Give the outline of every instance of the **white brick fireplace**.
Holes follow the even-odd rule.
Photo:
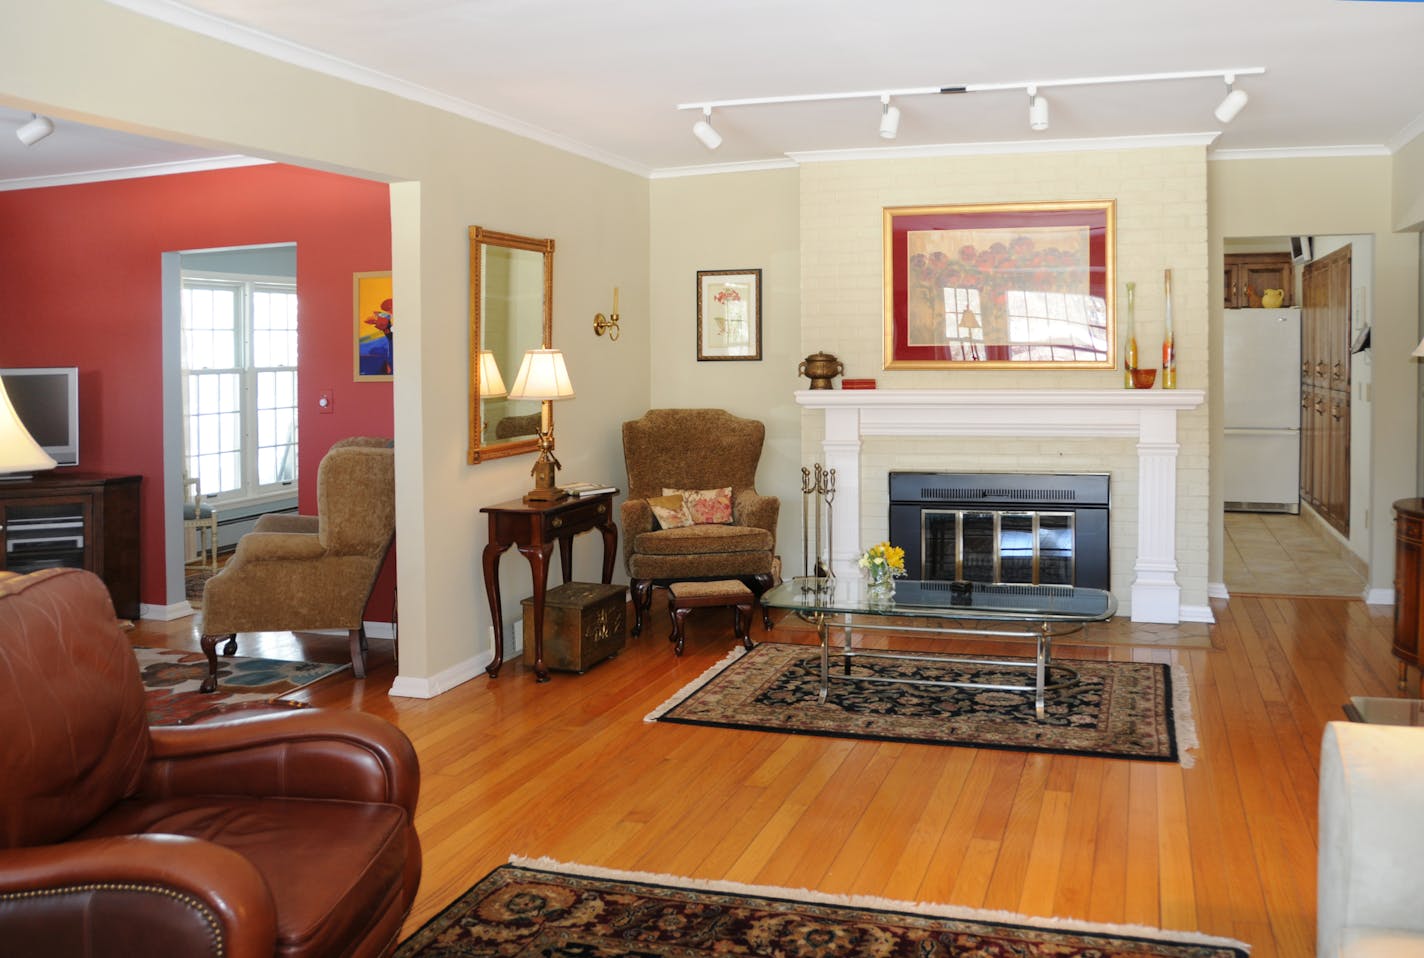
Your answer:
[[[1177,416],[1201,406],[1205,394],[1199,390],[927,390],[801,390],[794,395],[801,408],[824,410],[823,464],[837,472],[837,496],[830,538],[836,549],[831,562],[837,575],[856,576],[861,521],[863,440],[869,437],[1091,438],[1107,436],[1137,440],[1137,543],[1131,587],[1131,618],[1139,622],[1176,623],[1182,621],[1181,589],[1177,581]]]

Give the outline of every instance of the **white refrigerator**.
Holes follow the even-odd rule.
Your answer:
[[[1300,309],[1285,309],[1241,309],[1224,311],[1224,402],[1223,497],[1226,510],[1298,513],[1299,509],[1300,425]]]

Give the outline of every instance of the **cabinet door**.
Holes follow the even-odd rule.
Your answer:
[[[29,497],[22,495],[0,501],[0,569],[20,573],[27,573],[53,567],[68,567],[99,571],[94,551],[87,547],[94,534],[92,498],[84,495],[40,496]]]
[[[1269,289],[1279,289],[1283,292],[1282,308],[1294,305],[1294,278],[1293,265],[1288,253],[1229,254],[1224,257],[1224,302],[1226,308],[1262,308],[1264,292]]]

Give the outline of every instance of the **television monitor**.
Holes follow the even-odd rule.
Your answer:
[[[61,466],[73,466],[79,463],[79,436],[78,367],[49,367],[45,368],[0,368],[0,378],[17,415],[35,441]]]

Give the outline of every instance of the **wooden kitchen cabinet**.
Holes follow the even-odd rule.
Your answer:
[[[1343,536],[1349,536],[1351,433],[1350,427],[1351,391],[1350,359],[1351,271],[1351,249],[1347,246],[1307,265],[1303,275],[1301,391],[1302,401],[1300,478],[1302,499]]]
[[[1292,261],[1288,253],[1253,253],[1249,254],[1228,254],[1224,256],[1225,271],[1224,278],[1225,308],[1260,308],[1262,295],[1266,289],[1281,289],[1284,295],[1281,307],[1293,306],[1294,277]]]
[[[1398,659],[1398,688],[1407,692],[1408,667],[1412,665],[1417,669],[1421,667],[1421,631],[1420,610],[1421,579],[1424,575],[1424,565],[1421,561],[1421,551],[1424,547],[1424,499],[1415,498],[1396,501],[1394,505],[1396,550],[1395,573],[1396,596],[1393,644],[1393,653]],[[1421,675],[1420,697],[1424,697],[1424,675]]]

